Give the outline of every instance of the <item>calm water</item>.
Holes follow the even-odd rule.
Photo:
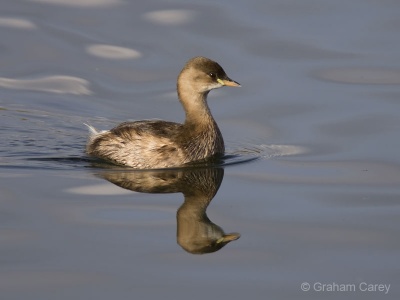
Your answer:
[[[2,299],[306,299],[398,299],[400,295],[400,116],[400,2],[392,0],[306,1],[285,0],[210,1],[56,0],[2,0],[0,14],[0,285]],[[153,172],[138,172],[99,164],[83,155],[87,133],[84,122],[104,130],[129,119],[158,118],[181,122],[184,116],[175,94],[176,77],[187,59],[197,55],[207,56],[219,62],[231,78],[243,84],[241,89],[226,88],[211,92],[209,103],[228,145],[228,156],[220,166]]]

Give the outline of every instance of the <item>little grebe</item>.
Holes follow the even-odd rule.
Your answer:
[[[180,166],[186,163],[205,159],[217,155],[223,155],[225,150],[223,138],[219,129],[209,109],[207,102],[207,96],[210,90],[224,86],[240,87],[240,84],[230,79],[219,64],[205,57],[194,57],[187,62],[178,77],[177,86],[178,97],[185,110],[186,116],[184,124],[158,120],[148,120],[123,123],[108,131],[98,131],[89,125],[91,134],[86,149],[88,154],[114,163],[140,169],[154,169]]]

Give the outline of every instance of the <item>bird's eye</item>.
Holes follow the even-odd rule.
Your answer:
[[[214,79],[216,78],[216,74],[212,72],[208,74],[210,75],[209,76]]]

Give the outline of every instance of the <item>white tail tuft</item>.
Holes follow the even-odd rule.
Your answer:
[[[84,126],[85,124],[88,128],[91,136],[94,136],[99,134],[101,132],[97,131],[97,129],[92,126],[88,124],[84,123]]]

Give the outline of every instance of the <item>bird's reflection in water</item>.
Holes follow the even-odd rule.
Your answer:
[[[224,171],[222,168],[196,168],[192,169],[165,170],[149,171],[105,171],[97,175],[123,188],[138,192],[149,193],[176,193],[181,192],[184,196],[184,202],[177,212],[177,242],[186,251],[193,254],[200,254],[209,253],[217,251],[230,242],[236,240],[240,237],[240,233],[233,233],[225,234],[222,228],[214,223],[207,217],[206,210],[211,201],[217,193],[223,179]]]

